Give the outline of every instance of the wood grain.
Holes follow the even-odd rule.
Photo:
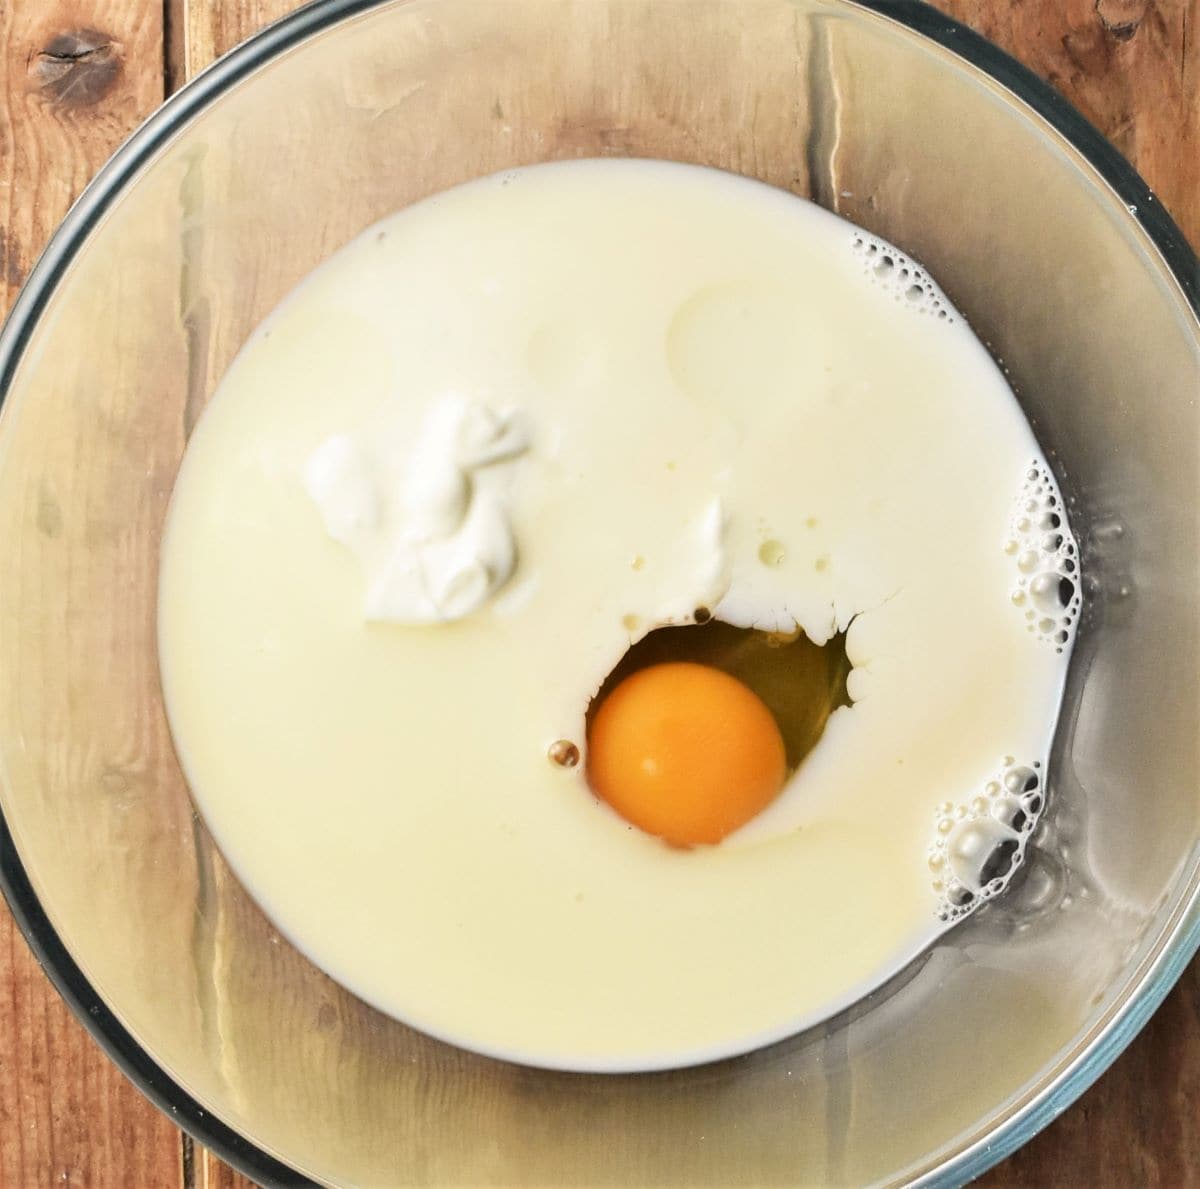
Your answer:
[[[0,47],[3,53],[3,75],[0,79],[0,229],[0,285],[6,310],[34,259],[76,195],[118,144],[163,98],[161,57],[162,13],[156,0],[59,0],[50,4],[6,4],[0,8]]]
[[[7,307],[34,257],[76,193],[119,141],[162,97],[164,77],[174,87],[264,24],[296,6],[286,0],[81,0],[28,1],[0,8],[0,43],[4,51],[0,109],[0,289]],[[29,955],[6,912],[0,915],[0,1185],[157,1185],[244,1189],[250,1184],[203,1149],[181,1143],[176,1130],[138,1095],[75,1023]],[[1195,244],[1200,238],[1200,0],[938,0],[938,6],[998,43],[1054,85],[1134,162]],[[1200,1185],[1200,964],[1194,964],[1143,1034],[1098,1085],[1035,1141],[984,1179],[986,1185]]]
[[[156,0],[65,0],[52,4],[0,5],[0,304],[6,311],[40,249],[73,199],[124,136],[162,100],[162,12]],[[51,1184],[176,1186],[180,1180],[180,1151],[175,1128],[135,1090],[85,1033],[37,966],[7,911],[0,911],[0,999],[0,1185],[15,1186]]]
[[[1059,0],[1053,3],[1006,3],[1001,0],[935,0],[935,5],[987,37],[1050,83],[1118,147],[1151,185],[1193,244],[1200,242],[1200,4],[1195,0]]]
[[[212,1153],[196,1145],[195,1171],[193,1186],[187,1186],[186,1189],[254,1189],[254,1182],[236,1172]]]
[[[0,987],[3,993],[0,1036],[0,1185],[12,1187],[55,1184],[84,1186],[137,1185],[152,1187],[178,1185],[180,1177],[180,1153],[175,1127],[132,1086],[89,1037],[48,982],[5,909],[0,919]]]
[[[227,51],[260,29],[298,7],[296,0],[225,0],[217,4],[209,0],[167,0],[168,26],[180,32],[173,45],[169,45],[171,73],[186,81]]]

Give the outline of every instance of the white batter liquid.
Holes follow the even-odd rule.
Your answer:
[[[172,732],[198,805],[230,865],[281,930],[332,976],[388,1014],[467,1047],[549,1067],[611,1070],[676,1065],[743,1051],[817,1021],[881,983],[960,915],[1003,887],[979,874],[986,852],[1008,839],[1019,852],[1040,807],[1039,770],[1051,743],[1077,608],[1074,548],[1048,468],[1001,373],[929,279],[896,252],[808,202],[727,174],[658,162],[588,161],[537,167],[457,188],[385,219],[315,271],[248,341],[198,425],[180,472],[163,549],[160,606],[161,669]],[[632,639],[703,605],[737,626],[800,627],[818,644],[847,627],[851,698],[775,803],[719,846],[680,852],[632,828],[590,794],[583,773],[547,762],[553,740],[583,741],[586,704]],[[503,456],[437,479],[429,443],[448,407],[518,431]]]

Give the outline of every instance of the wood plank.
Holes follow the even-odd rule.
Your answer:
[[[196,1155],[194,1189],[255,1189],[255,1183],[236,1172],[208,1150],[196,1145]]]
[[[168,46],[169,56],[169,77],[177,77],[182,81],[189,79],[217,58],[261,28],[300,6],[300,0],[223,0],[219,4],[208,0],[167,0],[168,26],[179,33]]]
[[[1200,243],[1200,2],[1193,0],[1044,0],[1034,3],[1010,3],[1005,0],[934,0],[935,6],[983,34],[1050,83],[1116,145],[1154,189],[1193,245]]]
[[[156,0],[54,0],[50,3],[0,6],[0,306],[6,311],[39,251],[75,196],[119,142],[162,99],[161,8]],[[0,1031],[0,1185],[53,1184],[174,1186],[180,1183],[180,1153],[175,1127],[137,1092],[77,1023],[37,965],[6,909],[0,909],[0,983],[5,999],[5,1026]]]
[[[298,0],[226,0],[222,3],[210,3],[205,0],[166,0],[168,36],[165,46],[167,79],[172,86],[181,85],[220,56],[263,27],[299,6]],[[196,1143],[191,1151],[194,1189],[254,1189],[254,1183],[231,1168],[208,1149]]]
[[[163,88],[161,60],[162,14],[157,0],[57,0],[44,4],[7,4],[0,8],[0,47],[3,53],[0,87],[0,226],[4,233],[0,274],[5,311],[32,263],[73,199],[126,134],[162,100]]]
[[[91,1186],[128,1185],[172,1187],[179,1183],[179,1146],[175,1127],[135,1089],[84,1031],[41,971],[5,909],[0,916],[0,983],[4,996],[4,1025],[0,1032],[0,1184],[10,1186],[65,1184]]]

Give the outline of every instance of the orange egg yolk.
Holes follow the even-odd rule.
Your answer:
[[[785,745],[779,728],[764,702],[741,681],[715,668],[695,663],[662,663],[637,671],[622,681],[602,702],[592,718],[588,739],[587,775],[594,792],[630,823],[679,847],[716,843],[758,814],[780,792],[786,775]]]

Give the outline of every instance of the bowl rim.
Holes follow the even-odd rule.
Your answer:
[[[340,22],[396,2],[392,0],[314,0],[252,35],[175,92],[121,145],[80,194],[33,267],[0,332],[0,412],[33,331],[64,274],[94,228],[128,183],[176,133],[238,82],[294,46]],[[210,1113],[156,1062],[101,999],[67,949],[38,899],[0,806],[0,890],[35,957],[77,1018],[133,1084],[178,1126],[239,1171],[264,1185],[305,1186],[315,1183]],[[918,0],[820,0],[863,10],[927,39],[990,78],[1069,143],[1112,190],[1151,241],[1196,318],[1200,322],[1200,262],[1185,237],[1142,178],[1108,140],[1066,100],[1021,63],[966,26]],[[957,1185],[972,1180],[1012,1153],[1064,1111],[1112,1064],[1150,1018],[1200,947],[1200,891],[1177,907],[1172,936],[1149,957],[1134,989],[1081,1054],[1060,1069],[1043,1090],[1004,1118],[995,1130],[969,1144],[940,1166],[918,1173],[913,1185]]]

